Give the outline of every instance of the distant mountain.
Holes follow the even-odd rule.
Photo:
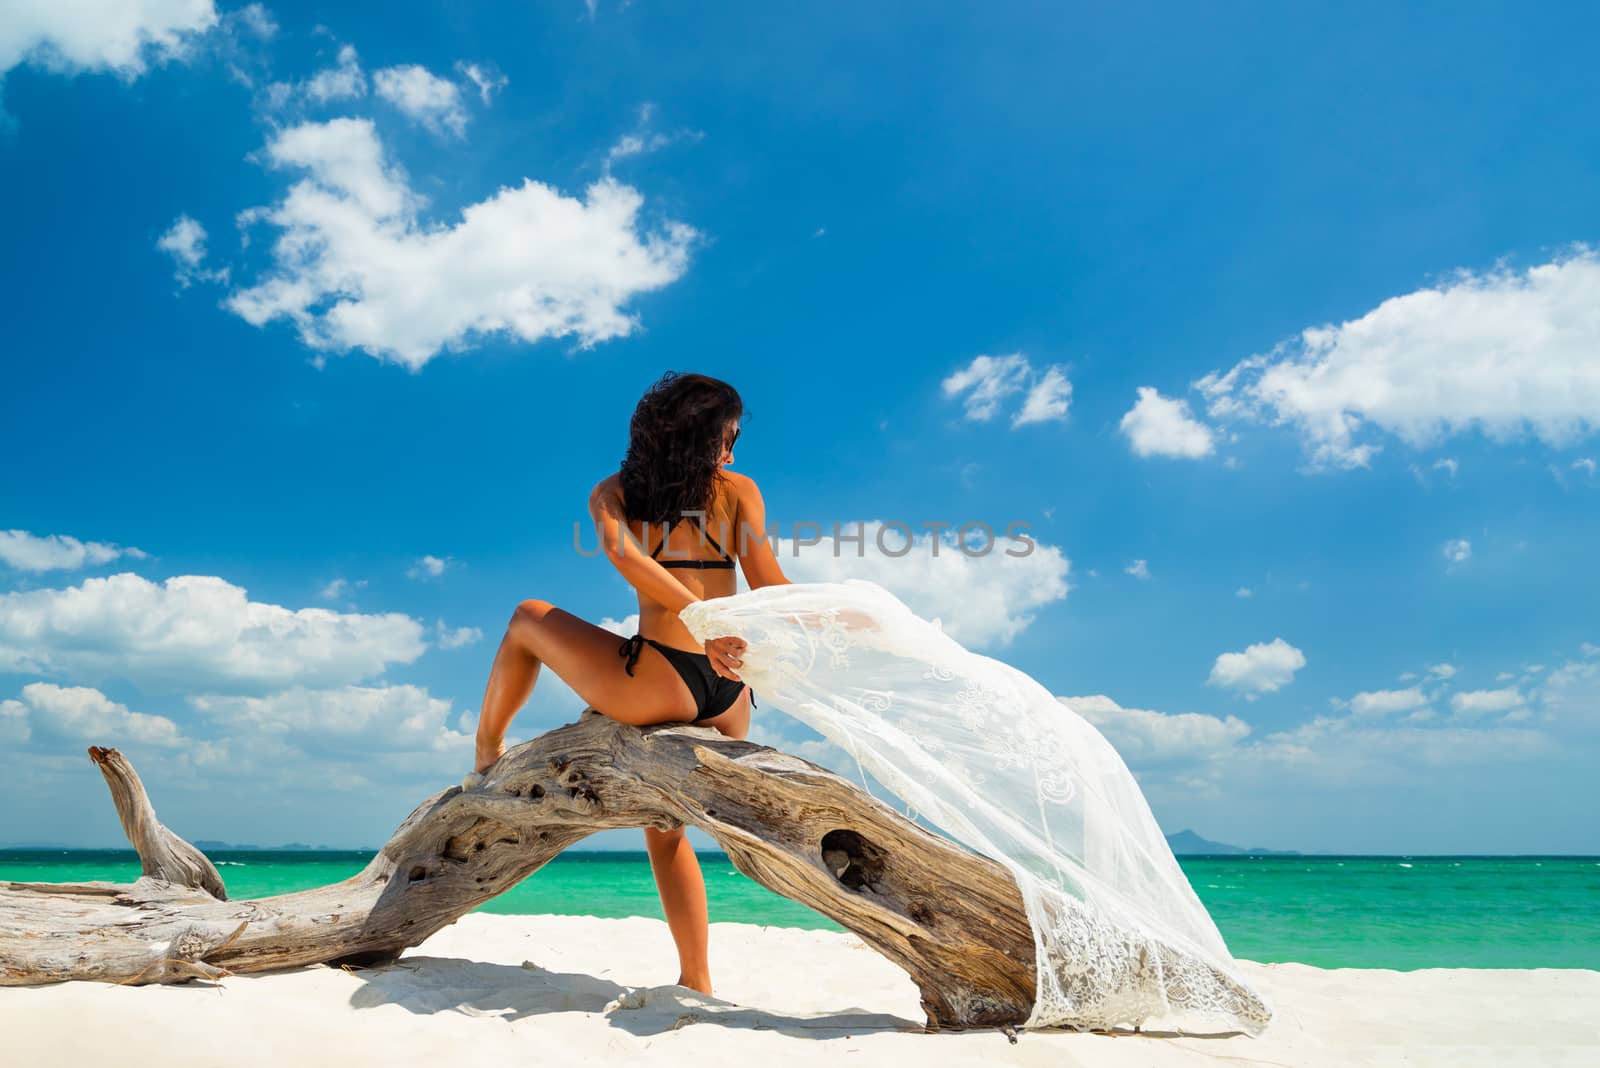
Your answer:
[[[1282,851],[1259,848],[1246,848],[1207,840],[1191,830],[1187,829],[1165,837],[1174,855],[1300,855],[1298,851]]]

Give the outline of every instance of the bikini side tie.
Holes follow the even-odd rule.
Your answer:
[[[625,671],[630,677],[634,676],[634,669],[645,639],[642,634],[637,634],[627,639],[619,649],[619,656],[625,657]]]

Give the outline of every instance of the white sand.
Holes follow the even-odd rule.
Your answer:
[[[1322,970],[1300,965],[1244,965],[1278,1010],[1274,1024],[1257,1039],[1023,1032],[1014,1046],[999,1032],[924,1034],[915,988],[902,972],[851,935],[730,923],[712,925],[713,999],[664,982],[678,974],[670,936],[659,920],[472,914],[386,967],[349,971],[321,966],[285,973],[225,978],[220,984],[137,988],[88,983],[0,990],[0,1065],[272,1065],[287,1068],[381,1064],[563,1065],[656,1063],[704,1068],[830,1063],[852,1066],[1035,1065],[1600,1065],[1600,971],[1433,970],[1417,972]]]

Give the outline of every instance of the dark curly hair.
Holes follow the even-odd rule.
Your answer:
[[[728,442],[725,437],[727,425],[743,416],[743,403],[738,393],[730,384],[706,375],[668,371],[645,392],[631,417],[629,448],[619,470],[624,512],[630,520],[670,526],[683,518],[687,510],[710,510],[719,480],[723,477],[717,465]]]

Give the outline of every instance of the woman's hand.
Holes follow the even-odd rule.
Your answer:
[[[708,639],[704,644],[705,650],[712,667],[720,676],[736,681],[743,681],[735,670],[742,667],[744,650],[748,647],[744,639],[733,636]]]

